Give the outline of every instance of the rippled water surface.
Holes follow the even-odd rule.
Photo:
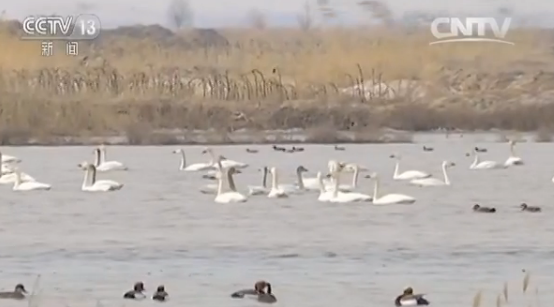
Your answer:
[[[123,190],[112,193],[87,193],[79,191],[83,173],[75,166],[83,160],[92,158],[92,147],[40,147],[2,148],[2,152],[23,158],[21,168],[39,180],[54,185],[50,192],[14,193],[9,186],[2,186],[0,213],[0,288],[11,289],[20,281],[30,289],[40,273],[38,302],[40,306],[98,306],[131,306],[138,303],[122,301],[121,296],[135,281],[143,280],[150,294],[158,284],[165,284],[171,298],[167,306],[256,306],[258,302],[228,298],[230,293],[262,279],[271,281],[280,306],[392,306],[392,300],[407,284],[426,294],[433,305],[454,307],[470,305],[477,290],[485,290],[484,300],[492,306],[504,282],[510,282],[510,298],[521,301],[522,268],[533,272],[532,288],[539,284],[540,300],[552,300],[551,289],[554,284],[554,211],[553,204],[554,144],[519,143],[517,152],[528,163],[522,167],[492,171],[469,171],[471,159],[464,155],[473,145],[487,147],[486,159],[504,161],[508,155],[507,145],[499,143],[473,143],[470,137],[446,140],[442,137],[428,137],[425,144],[435,148],[434,152],[423,152],[422,144],[390,145],[346,145],[347,151],[334,151],[332,146],[306,145],[305,152],[292,154],[275,152],[268,146],[248,146],[260,150],[260,154],[247,154],[244,146],[213,147],[219,152],[232,159],[251,163],[250,167],[236,177],[238,188],[259,183],[261,175],[256,169],[267,164],[280,167],[283,181],[294,181],[293,171],[300,163],[310,170],[309,177],[325,168],[329,157],[359,163],[381,174],[383,191],[410,194],[418,199],[412,206],[373,206],[369,204],[320,204],[315,193],[282,200],[269,200],[263,196],[251,198],[244,204],[215,204],[212,196],[199,193],[197,188],[210,182],[201,178],[201,174],[177,171],[179,156],[170,153],[175,147],[108,147],[108,159],[125,162],[131,169],[127,172],[104,173],[99,176],[124,182]],[[440,163],[446,158],[458,165],[449,172],[454,186],[443,188],[417,188],[391,179],[394,166],[390,153],[403,154],[401,170],[414,169],[428,171],[440,176]],[[471,206],[475,203],[497,207],[498,213],[494,215],[472,213]],[[191,162],[206,161],[199,146],[184,147]],[[521,213],[517,207],[522,202],[543,206],[542,214]],[[368,179],[361,179],[359,191],[372,189]],[[2,306],[21,306],[26,303],[2,302]],[[150,300],[140,306],[154,305]],[[526,300],[536,305],[534,297]]]

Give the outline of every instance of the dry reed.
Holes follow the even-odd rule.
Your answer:
[[[59,142],[61,136],[94,136],[127,135],[130,143],[139,144],[176,142],[175,138],[160,132],[169,129],[184,131],[214,129],[223,143],[226,135],[240,129],[255,131],[296,128],[306,129],[320,141],[336,142],[341,140],[339,131],[352,132],[369,142],[385,139],[379,129],[385,127],[413,131],[430,130],[444,127],[468,130],[497,128],[527,131],[549,127],[554,114],[554,107],[541,103],[554,97],[554,74],[544,70],[554,63],[548,35],[536,29],[513,30],[508,38],[517,44],[512,47],[489,44],[460,44],[429,46],[430,37],[425,29],[408,32],[398,29],[365,28],[353,29],[342,28],[307,31],[291,29],[242,30],[232,29],[215,30],[209,29],[173,33],[159,26],[123,27],[105,32],[99,41],[80,44],[80,57],[69,57],[63,54],[63,46],[59,46],[54,57],[41,57],[39,43],[19,40],[18,23],[11,21],[0,23],[0,95],[0,144],[21,144],[33,139],[37,142]]]

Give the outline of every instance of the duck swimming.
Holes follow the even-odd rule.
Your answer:
[[[273,145],[273,149],[276,151],[280,151],[285,152],[286,150],[286,148],[277,146],[275,145]]]
[[[339,151],[345,151],[345,147],[340,147],[337,145],[335,145],[334,148],[334,150]]]
[[[123,298],[128,299],[143,299],[146,297],[143,292],[145,290],[143,282],[136,282],[133,288],[134,289],[129,291],[124,294]]]
[[[258,150],[246,148],[246,152],[249,153],[258,153],[259,151]]]
[[[520,211],[535,212],[541,212],[541,208],[539,207],[533,206],[529,206],[525,203],[522,203],[520,206],[522,210]]]
[[[430,147],[423,146],[423,150],[429,152],[434,150],[434,148]]]
[[[477,204],[476,203],[473,207],[473,211],[477,212],[488,213],[495,213],[496,211],[496,209],[495,208],[487,207],[483,207]]]
[[[26,298],[25,294],[28,293],[25,288],[23,284],[17,284],[15,287],[14,291],[0,292],[0,299],[11,299],[22,300]]]
[[[268,303],[274,303],[277,301],[276,297],[272,293],[271,284],[267,282],[262,280],[255,283],[254,289],[248,289],[240,290],[231,294],[231,298],[243,298],[246,296],[252,296],[256,297],[259,302]],[[267,287],[267,293],[265,290]]]
[[[413,294],[413,290],[410,286],[404,290],[403,294],[398,296],[395,300],[395,306],[414,306],[429,305],[429,301],[424,298],[423,299],[424,294]]]
[[[165,291],[165,287],[163,285],[159,285],[157,289],[152,298],[154,300],[159,301],[161,302],[166,300],[168,295],[169,294]]]

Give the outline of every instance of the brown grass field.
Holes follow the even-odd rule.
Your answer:
[[[554,34],[552,30],[512,29],[506,39],[515,42],[514,46],[486,43],[462,43],[428,46],[432,39],[427,29],[385,29],[373,27],[318,29],[307,31],[296,29],[197,29],[174,33],[160,26],[136,26],[104,31],[98,40],[79,44],[79,57],[66,56],[64,42],[55,42],[55,56],[42,57],[40,42],[20,41],[20,25],[14,21],[2,21],[0,25],[0,144],[24,144],[31,138],[40,143],[49,143],[54,137],[67,136],[79,137],[128,135],[134,144],[171,142],[170,137],[159,137],[160,131],[170,129],[182,131],[213,129],[220,137],[239,129],[258,131],[277,129],[302,128],[310,132],[310,142],[337,142],[337,131],[353,131],[358,137],[353,141],[368,142],[381,140],[379,130],[384,127],[410,131],[423,131],[443,127],[470,130],[495,128],[525,131],[540,130],[543,135],[554,129],[554,107],[549,103],[554,97]]]

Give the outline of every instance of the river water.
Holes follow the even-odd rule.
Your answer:
[[[30,290],[40,274],[34,306],[133,306],[135,302],[124,301],[120,296],[137,281],[144,281],[149,294],[163,283],[171,296],[167,306],[255,306],[260,303],[249,300],[233,300],[228,296],[235,290],[251,286],[259,278],[270,281],[279,300],[278,306],[310,307],[331,306],[393,306],[393,299],[406,285],[426,294],[433,305],[454,307],[469,306],[477,291],[484,290],[484,304],[492,306],[505,281],[509,283],[511,304],[537,306],[553,299],[550,289],[554,284],[554,230],[552,201],[554,144],[522,143],[517,146],[518,154],[528,163],[524,166],[495,171],[469,171],[470,159],[464,154],[475,145],[488,148],[483,158],[504,162],[508,155],[507,145],[500,143],[479,143],[470,137],[445,139],[435,136],[423,138],[426,145],[434,147],[433,152],[423,152],[421,144],[375,145],[345,145],[346,151],[335,151],[331,145],[305,145],[305,152],[292,154],[273,151],[269,145],[247,147],[261,150],[258,154],[245,153],[245,146],[214,146],[215,150],[232,159],[247,162],[252,165],[236,178],[239,189],[260,182],[259,167],[267,164],[280,168],[283,181],[294,181],[293,171],[300,163],[310,170],[309,177],[324,169],[329,158],[355,162],[381,174],[383,191],[408,194],[418,199],[410,206],[373,206],[369,204],[331,204],[317,202],[317,194],[294,196],[287,200],[269,200],[263,196],[251,198],[244,204],[215,204],[212,196],[199,193],[197,188],[209,182],[199,174],[177,171],[179,156],[171,153],[176,147],[108,147],[108,159],[124,162],[131,169],[127,172],[101,173],[99,177],[117,180],[126,184],[121,191],[110,193],[88,193],[80,191],[82,175],[76,164],[92,157],[92,147],[3,147],[2,152],[23,158],[21,169],[39,180],[54,185],[50,192],[13,192],[10,186],[1,186],[0,227],[0,288],[10,290],[20,281]],[[457,164],[450,172],[452,187],[418,188],[391,179],[395,161],[388,157],[392,152],[403,155],[401,169],[419,169],[440,176],[440,164],[444,158]],[[207,161],[199,146],[184,147],[191,162]],[[521,202],[543,206],[543,214],[521,213],[517,207]],[[531,272],[531,294],[521,295],[522,269]],[[472,213],[473,203],[496,207],[499,212],[493,215]],[[368,179],[360,179],[360,191],[372,189]],[[6,301],[1,306],[21,306],[26,303]],[[142,301],[141,306],[153,305],[153,301]],[[538,286],[540,303],[534,296]]]

